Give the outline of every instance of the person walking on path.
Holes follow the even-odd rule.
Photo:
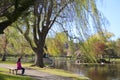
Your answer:
[[[17,64],[17,68],[18,70],[22,70],[22,76],[24,74],[25,70],[26,69],[22,67],[21,62],[22,56],[18,58]]]

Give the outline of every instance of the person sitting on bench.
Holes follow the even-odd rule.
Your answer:
[[[26,69],[22,67],[21,63],[22,55],[19,59],[18,57],[17,65],[17,69],[20,70],[22,70],[22,76],[24,74],[25,70]]]

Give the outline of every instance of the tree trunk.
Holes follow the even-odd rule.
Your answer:
[[[6,27],[10,25],[11,25],[12,21],[11,23],[8,19],[7,21],[1,22],[0,25],[0,34],[1,34],[5,33],[3,32]]]
[[[109,61],[110,63],[110,58],[111,56],[109,54]]]
[[[35,57],[35,65],[42,68],[44,67],[43,58],[43,50],[40,50],[36,52]]]
[[[5,52],[2,56],[2,60],[0,61],[6,61],[6,54]]]

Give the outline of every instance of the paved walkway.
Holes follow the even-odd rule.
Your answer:
[[[26,68],[25,73],[24,75],[29,76],[35,79],[36,80],[73,80],[73,79],[60,76],[54,75],[47,73],[35,70],[30,68]],[[8,68],[8,65],[10,67],[14,67],[12,65],[4,64],[0,64],[0,67],[3,68]]]

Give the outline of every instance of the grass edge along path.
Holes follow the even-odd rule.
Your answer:
[[[51,74],[64,77],[72,78],[74,80],[89,80],[89,78],[84,76],[81,76],[77,74],[66,71],[62,70],[63,69],[58,69],[46,68],[32,67],[33,69],[37,69],[37,70]]]

